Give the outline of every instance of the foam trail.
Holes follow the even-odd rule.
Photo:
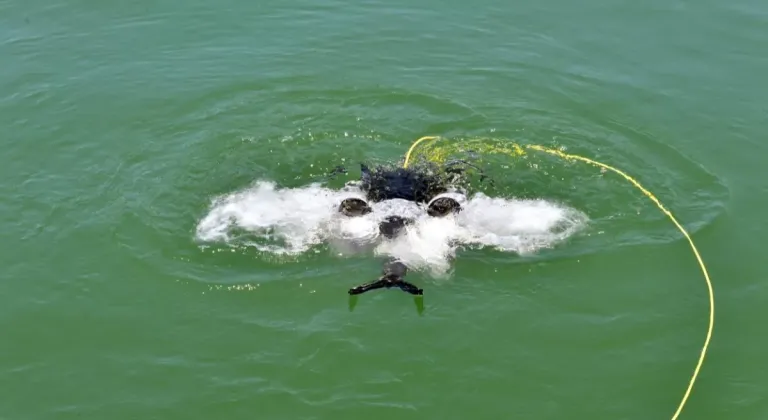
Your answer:
[[[479,193],[465,205],[464,210],[459,215],[459,224],[465,228],[468,236],[464,238],[465,242],[486,246],[491,246],[503,251],[511,251],[521,254],[533,253],[543,248],[548,248],[568,238],[588,221],[586,215],[576,210],[544,200],[511,200],[489,197]]]
[[[231,242],[236,239],[239,232],[255,238],[258,242],[248,243],[263,251],[294,254],[306,252],[310,247],[323,241],[324,237],[324,226],[334,214],[339,202],[344,198],[355,195],[355,191],[351,189],[335,191],[321,187],[317,184],[311,184],[305,187],[293,189],[277,189],[273,182],[259,181],[253,186],[243,191],[215,198],[212,203],[210,211],[199,223],[196,230],[196,235],[199,240],[207,242]]]
[[[427,215],[426,206],[403,200],[390,200],[372,204],[373,212],[365,216],[352,218],[344,217],[337,212],[338,205],[344,198],[364,196],[356,185],[350,184],[340,191],[329,189],[313,184],[298,188],[278,189],[273,182],[261,181],[242,191],[218,197],[212,201],[210,210],[197,226],[196,237],[201,241],[253,246],[262,251],[281,254],[300,254],[319,244],[328,243],[340,254],[373,250],[374,254],[398,258],[414,269],[427,271],[434,276],[443,276],[450,270],[451,262],[460,246],[492,247],[503,251],[528,254],[554,246],[571,236],[586,224],[588,219],[585,214],[569,207],[544,200],[523,200],[489,197],[480,193],[468,198],[456,193],[443,194],[459,200],[463,210],[457,215],[437,219]],[[379,235],[378,223],[389,215],[399,215],[416,220],[396,240],[387,240]]]

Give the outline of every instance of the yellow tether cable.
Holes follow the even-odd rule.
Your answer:
[[[674,224],[688,241],[702,271],[708,288],[710,309],[709,322],[707,333],[698,361],[685,393],[671,420],[676,420],[682,411],[690,395],[703,363],[710,343],[714,325],[714,317],[715,307],[714,294],[711,280],[703,260],[692,238],[686,230],[666,207],[648,190],[633,178],[624,172],[614,167],[582,156],[565,153],[559,150],[553,149],[538,145],[525,145],[526,148],[551,154],[567,160],[576,160],[609,170],[621,176],[631,183],[650,199]],[[406,155],[403,167],[407,168],[412,153],[416,146],[423,141],[438,139],[433,136],[426,136],[415,141],[409,149]]]
[[[425,136],[415,141],[411,146],[407,152],[403,166],[405,168],[407,168],[410,158],[410,156],[417,145],[426,140],[433,140],[438,138],[434,136]]]

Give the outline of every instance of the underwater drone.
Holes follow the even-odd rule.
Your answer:
[[[428,216],[440,218],[460,212],[462,208],[457,199],[444,195],[456,189],[464,170],[460,165],[464,161],[455,161],[440,169],[429,167],[391,167],[382,165],[371,168],[361,163],[361,175],[360,186],[365,195],[365,199],[353,197],[343,199],[338,207],[338,212],[344,216],[352,218],[366,215],[373,211],[369,203],[375,203],[387,200],[401,199],[421,205],[426,205]],[[423,295],[423,290],[403,279],[409,270],[403,262],[393,258],[384,263],[381,278],[349,289],[349,295],[358,295],[371,290],[395,287],[414,295]],[[378,224],[379,233],[385,238],[391,240],[401,234],[406,227],[414,223],[413,218],[397,215],[389,215]]]

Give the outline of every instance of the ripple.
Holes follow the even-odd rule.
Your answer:
[[[590,218],[589,227],[571,242],[571,247],[584,247],[580,250],[567,253],[598,252],[609,248],[645,244],[659,244],[680,239],[681,235],[658,208],[631,184],[617,175],[581,162],[564,161],[560,158],[530,150],[524,156],[510,157],[512,141],[498,138],[460,138],[444,140],[443,145],[424,146],[429,154],[442,147],[458,151],[450,157],[467,157],[472,155],[469,151],[480,150],[478,161],[482,161],[489,174],[496,182],[497,188],[485,191],[505,197],[540,198],[564,203],[585,212]],[[650,140],[644,147],[657,153],[635,151],[633,156],[631,147],[620,149],[600,147],[595,151],[586,145],[565,146],[571,141],[548,141],[545,146],[592,158],[626,171],[654,193],[692,233],[710,224],[724,211],[729,191],[722,182],[703,168],[665,145]],[[631,131],[635,138],[641,136],[637,131]],[[488,149],[491,154],[483,155],[482,149]],[[493,150],[506,150],[498,153]]]
[[[666,144],[666,140],[621,120],[600,117],[579,110],[575,103],[562,102],[557,105],[519,101],[514,111],[515,124],[501,122],[498,105],[477,107],[441,95],[389,86],[313,88],[311,79],[296,75],[246,83],[234,82],[209,91],[190,92],[182,107],[161,107],[155,118],[165,124],[151,124],[141,132],[144,138],[165,138],[165,144],[153,143],[141,152],[141,162],[121,169],[121,175],[132,182],[112,182],[115,189],[132,190],[149,185],[135,180],[163,180],[153,184],[153,193],[133,204],[123,201],[146,227],[135,232],[140,243],[175,242],[158,237],[190,238],[212,199],[243,190],[259,179],[272,179],[285,188],[297,188],[314,182],[333,191],[359,176],[356,167],[362,161],[389,161],[401,159],[411,142],[422,135],[439,135],[454,143],[485,144],[536,143],[591,157],[627,171],[657,195],[693,233],[711,223],[724,209],[729,195],[723,183],[705,169]],[[622,179],[579,162],[564,162],[551,156],[531,153],[521,159],[502,155],[481,155],[479,160],[495,182],[495,186],[475,185],[484,195],[513,200],[544,200],[585,213],[590,222],[560,246],[526,255],[525,259],[558,258],[644,244],[659,244],[679,239],[679,234],[650,201]],[[228,266],[254,257],[247,247],[235,244],[198,249],[190,243],[187,247],[176,245],[173,252],[181,258],[201,258],[200,264]],[[294,263],[296,257],[274,258],[262,253],[258,256],[267,264]],[[329,180],[328,173],[339,164],[348,167],[351,172]],[[322,257],[328,250],[321,250],[321,255],[301,257],[302,262]],[[178,146],[168,154],[169,143]]]

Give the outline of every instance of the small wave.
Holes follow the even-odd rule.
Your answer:
[[[493,197],[480,193],[468,197],[455,193],[446,193],[461,202],[463,210],[456,215],[440,218],[429,217],[425,206],[404,200],[389,200],[372,204],[373,211],[365,216],[349,218],[337,213],[338,204],[345,198],[354,197],[364,198],[364,194],[353,182],[338,190],[332,190],[315,183],[297,188],[278,188],[274,182],[260,181],[245,190],[217,197],[212,202],[208,213],[199,223],[196,230],[197,239],[204,242],[221,242],[237,246],[248,245],[264,252],[279,254],[298,254],[306,252],[314,246],[325,243],[341,254],[372,250],[374,254],[397,257],[414,269],[429,271],[434,276],[444,275],[450,268],[450,263],[460,246],[488,247],[524,255],[555,246],[574,234],[588,222],[588,217],[582,212],[544,199],[512,199]],[[414,220],[398,238],[389,241],[379,235],[378,223],[389,215],[400,215]]]

